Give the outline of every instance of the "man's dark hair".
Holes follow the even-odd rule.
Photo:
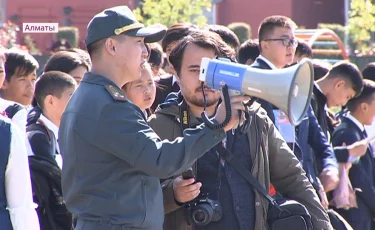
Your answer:
[[[210,31],[218,34],[222,39],[222,40],[237,51],[240,45],[240,42],[236,34],[231,30],[228,27],[220,25],[208,25],[207,28]]]
[[[318,60],[313,60],[314,77],[314,81],[316,81],[322,78],[328,73],[331,68],[332,67],[330,63]]]
[[[295,55],[298,56],[303,56],[311,59],[313,57],[313,53],[311,48],[305,41],[298,39],[298,44],[296,48]]]
[[[190,23],[178,23],[174,25],[173,25],[167,30],[165,35],[162,41],[162,48],[163,52],[166,52],[168,45],[169,45],[174,42],[178,42],[179,41],[188,35],[191,31],[199,29],[197,26]]]
[[[52,55],[47,61],[44,68],[44,72],[55,71],[60,71],[66,73],[68,73],[72,71],[78,67],[81,66],[85,68],[89,71],[90,67],[88,63],[77,53],[66,51],[59,51]]]
[[[244,64],[250,59],[254,61],[260,54],[259,44],[257,41],[250,39],[246,41],[240,46],[240,47],[238,51],[238,62],[242,64]]]
[[[10,81],[13,76],[21,77],[22,76],[28,76],[39,68],[39,65],[37,61],[33,56],[28,53],[23,51],[10,49],[5,52],[5,72],[6,76],[5,80]]]
[[[172,51],[169,57],[170,62],[174,68],[178,75],[180,74],[182,61],[184,53],[186,48],[189,44],[193,44],[203,48],[209,49],[213,49],[216,55],[220,57],[235,58],[235,53],[233,49],[229,45],[224,42],[218,34],[205,30],[198,30],[191,33],[186,37],[182,39]]]
[[[151,65],[152,66],[158,66],[162,64],[163,60],[163,52],[161,46],[157,43],[151,43],[150,46],[150,55],[148,59],[148,61]]]
[[[104,39],[99,40],[89,44],[88,46],[87,44],[87,51],[91,59],[95,53],[98,53],[100,49],[104,46],[108,38],[104,38]],[[125,35],[123,34],[118,35],[109,37],[118,41],[124,41],[125,37],[121,35]]]
[[[362,75],[364,79],[368,79],[374,81],[375,81],[375,62],[371,62],[366,65],[362,71]]]
[[[367,79],[363,79],[364,85],[362,92],[356,97],[349,100],[346,106],[347,108],[350,112],[354,112],[361,103],[364,103],[371,104],[372,102],[375,98],[375,82]]]
[[[41,75],[38,79],[35,86],[35,98],[37,103],[42,110],[44,109],[44,101],[47,96],[50,95],[57,96],[55,97],[61,98],[65,90],[76,86],[76,82],[73,77],[66,73],[58,71],[50,71]]]
[[[274,29],[278,27],[287,28],[293,29],[293,30],[297,28],[297,25],[289,18],[284,16],[274,15],[276,16],[271,16],[264,19],[261,23],[258,30],[259,46],[261,51],[261,47],[260,43],[264,40],[269,38],[270,36],[274,31]]]
[[[339,78],[343,78],[352,88],[355,92],[356,96],[360,94],[362,90],[363,86],[363,79],[362,75],[360,71],[356,65],[347,61],[341,61],[337,63],[336,63],[330,70],[327,75],[327,79]]]
[[[104,44],[106,40],[107,39],[103,39],[98,41],[97,41],[89,44],[87,47],[87,51],[90,57],[92,58],[94,54],[98,52],[102,47]]]

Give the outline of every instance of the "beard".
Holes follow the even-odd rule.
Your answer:
[[[191,93],[187,95],[184,95],[185,100],[189,102],[193,105],[199,107],[204,107],[204,103],[203,94],[200,88],[196,90],[195,93]],[[212,93],[205,94],[206,96],[206,107],[209,107],[214,105],[218,102],[220,98],[220,94],[216,93],[217,92],[212,91]]]

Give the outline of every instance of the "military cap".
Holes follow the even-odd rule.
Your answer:
[[[137,21],[134,15],[130,9],[126,6],[115,6],[117,7],[108,8],[94,16],[89,23],[87,27],[87,34],[85,39],[85,43],[86,47],[90,44],[97,41],[117,35],[123,34],[136,37],[145,37],[145,43],[149,43],[156,42],[160,40],[165,36],[166,30],[162,28],[150,27],[146,27],[142,24]]]

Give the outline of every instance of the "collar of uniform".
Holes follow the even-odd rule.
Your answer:
[[[355,117],[350,114],[350,112],[346,115],[345,116],[345,117],[352,121],[359,129],[363,132],[365,129],[364,125],[358,121]]]
[[[41,114],[40,118],[39,118],[44,125],[53,132],[53,133],[55,137],[57,141],[58,139],[58,132],[59,128],[50,120],[42,114]]]
[[[85,82],[91,84],[103,85],[104,86],[108,85],[112,85],[118,88],[118,86],[111,80],[106,77],[103,76],[92,72],[86,72],[82,80],[82,82]],[[119,89],[121,90],[120,87]]]
[[[177,81],[177,85],[178,83],[177,79],[175,75],[172,75],[172,87]]]
[[[268,64],[270,68],[274,70],[274,69],[278,69],[273,63],[263,56],[261,55],[259,55],[258,58],[262,60]]]

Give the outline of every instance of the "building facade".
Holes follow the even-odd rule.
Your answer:
[[[345,1],[341,0],[223,0],[216,5],[216,18],[217,24],[227,25],[233,22],[245,22],[251,25],[252,31],[252,37],[256,39],[258,28],[262,20],[267,17],[273,15],[282,15],[290,17],[296,22],[299,27],[312,28],[316,28],[318,23],[336,23],[344,25],[345,21]]]
[[[251,25],[253,38],[257,37],[257,31],[260,23],[265,17],[276,14],[290,17],[300,26],[308,28],[316,28],[317,24],[321,22],[328,23],[337,23],[344,24],[345,20],[345,9],[343,0],[212,0],[214,5],[211,12],[205,12],[209,22],[223,25],[227,25],[233,22],[245,22]],[[19,25],[22,31],[22,23],[27,22],[56,22],[62,25],[70,25],[78,27],[80,36],[80,47],[84,49],[83,42],[87,25],[90,19],[97,13],[106,8],[118,5],[127,5],[133,10],[141,0],[92,0],[88,2],[81,0],[52,0],[48,1],[44,0],[0,0],[0,23],[10,19]],[[52,44],[56,39],[56,34],[30,34],[35,41],[38,48],[44,53],[48,52]],[[18,42],[23,43],[24,35],[21,30],[18,36]],[[66,16],[66,9],[69,9],[70,14]]]

